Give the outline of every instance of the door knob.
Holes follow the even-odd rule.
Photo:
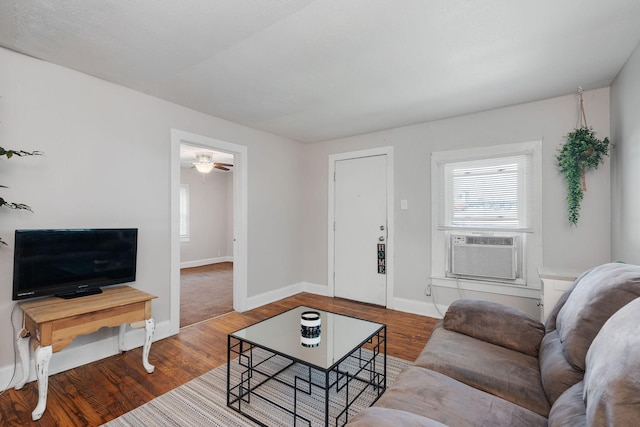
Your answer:
[[[385,237],[384,236],[380,236],[379,239],[379,241],[383,242],[385,239]]]

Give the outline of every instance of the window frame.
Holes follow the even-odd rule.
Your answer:
[[[179,232],[180,242],[190,242],[189,217],[189,207],[190,203],[189,186],[188,184],[181,184],[179,192]]]
[[[542,141],[529,142],[435,152],[431,153],[431,211],[432,223],[431,256],[431,278],[433,284],[448,287],[459,287],[461,281],[472,283],[482,283],[499,287],[511,286],[516,287],[531,286],[539,288],[537,277],[537,266],[541,266],[542,258],[541,223],[542,216],[541,203],[541,169]],[[445,165],[462,164],[468,162],[480,164],[484,161],[492,162],[525,155],[526,169],[520,172],[522,181],[519,187],[519,198],[523,204],[523,211],[519,217],[523,222],[516,228],[464,226],[456,226],[447,221],[447,215],[452,219],[452,205],[446,205],[446,188]],[[481,278],[473,279],[463,279],[448,277],[449,266],[450,234],[478,234],[498,236],[514,236],[518,238],[519,269],[517,280],[497,280]],[[448,199],[451,203],[452,188]],[[491,292],[503,293],[492,288]]]

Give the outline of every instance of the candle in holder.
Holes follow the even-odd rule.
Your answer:
[[[301,314],[301,344],[305,347],[317,347],[320,345],[321,333],[321,316],[319,312],[315,311],[306,311]]]

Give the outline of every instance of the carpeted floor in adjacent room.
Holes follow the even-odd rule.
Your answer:
[[[180,314],[180,328],[187,326],[233,311],[233,262],[224,262],[208,265],[181,269]]]

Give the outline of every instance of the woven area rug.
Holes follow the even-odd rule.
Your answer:
[[[199,377],[104,425],[106,427],[197,426],[245,427],[258,425],[226,406],[226,385],[227,365],[225,364]],[[267,425],[288,427],[292,426],[292,418],[276,410],[273,405],[263,402],[259,399],[252,399],[253,415]],[[267,396],[270,400],[283,402],[292,399],[290,389],[276,381],[269,381],[260,387],[260,393]],[[310,410],[304,415],[311,420],[311,426],[324,425],[323,414],[323,399],[317,396],[309,398]],[[410,365],[410,362],[387,356],[387,387],[391,385],[401,370]],[[368,405],[374,398],[362,399],[369,402],[364,404],[354,403],[351,412],[356,413]],[[295,369],[288,369],[289,375],[296,375]]]

